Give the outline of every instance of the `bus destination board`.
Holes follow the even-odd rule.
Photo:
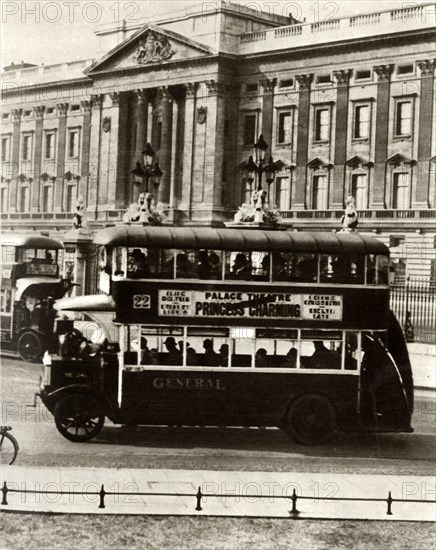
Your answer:
[[[223,291],[197,291],[160,289],[158,293],[158,316],[163,317],[179,317],[192,316],[208,318],[237,318],[315,320],[341,321],[343,317],[343,296],[324,294],[263,293],[259,292]]]

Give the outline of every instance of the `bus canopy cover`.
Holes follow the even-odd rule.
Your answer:
[[[18,247],[28,249],[44,249],[59,250],[64,248],[62,243],[50,237],[39,235],[11,234],[6,233],[1,235],[0,245],[3,246]]]
[[[389,255],[389,248],[376,239],[370,236],[354,233],[312,232],[301,232],[230,228],[136,226],[126,225],[112,227],[99,231],[96,235],[94,243],[107,246],[172,249],[207,249],[212,250],[284,252],[288,251],[335,254],[339,253],[354,254],[378,254]]]
[[[89,295],[66,298],[55,301],[54,308],[58,311],[74,311],[85,312],[89,311],[104,312],[115,312],[115,303],[112,297],[102,294],[100,295]]]
[[[16,283],[15,301],[25,296],[36,298],[43,298],[52,295],[57,296],[60,291],[62,280],[48,277],[34,277],[30,278],[19,279]]]

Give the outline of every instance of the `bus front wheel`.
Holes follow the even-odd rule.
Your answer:
[[[307,394],[297,397],[291,404],[285,418],[284,425],[285,431],[289,434],[299,443],[306,445],[319,445],[328,442],[331,438],[335,430],[335,411],[333,406],[327,398],[321,395],[315,394]]]
[[[23,360],[31,362],[36,362],[42,359],[43,353],[43,343],[40,335],[35,332],[31,331],[25,331],[19,338],[17,344],[17,350]]]
[[[84,442],[89,440],[98,435],[103,428],[105,417],[101,403],[97,398],[88,393],[75,392],[67,395],[60,399],[56,405],[54,411],[54,417],[56,426],[61,435],[67,439],[74,442]]]

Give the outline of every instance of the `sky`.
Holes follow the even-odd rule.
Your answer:
[[[17,63],[24,62],[38,64],[49,64],[98,57],[98,40],[94,33],[95,26],[104,24],[121,22],[124,18],[128,21],[146,20],[148,16],[179,12],[195,4],[203,9],[213,9],[214,0],[161,0],[157,1],[145,0],[45,0],[35,1],[1,0],[1,67],[7,66],[12,62]],[[415,6],[421,4],[423,0],[236,0],[231,0],[231,3],[241,6],[246,5],[254,9],[285,15],[292,13],[293,17],[311,22],[407,6]]]

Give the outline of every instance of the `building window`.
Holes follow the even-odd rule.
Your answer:
[[[330,83],[331,81],[331,75],[319,75],[317,78],[317,83],[319,84]]]
[[[55,110],[55,108],[53,107],[48,107],[46,111],[47,114],[53,114]]]
[[[410,136],[412,128],[412,101],[399,101],[396,105],[396,111],[395,132],[396,136]]]
[[[351,193],[355,200],[357,209],[362,210],[367,208],[367,174],[356,174],[352,176],[352,188]]]
[[[371,77],[371,70],[358,70],[357,72],[356,70],[355,80],[363,80],[370,79]]]
[[[51,185],[45,185],[43,188],[43,212],[51,212],[53,209],[53,185],[49,184]]]
[[[77,198],[77,187],[76,183],[72,183],[67,185],[66,202],[66,211],[68,212],[72,212],[74,207],[75,207]]]
[[[409,209],[409,186],[410,174],[406,172],[407,173],[393,173],[393,198],[392,209]]]
[[[68,149],[68,153],[70,158],[77,158],[79,155],[79,131],[77,130],[70,130],[69,135]]]
[[[25,110],[23,114],[24,117],[30,117],[32,115],[32,111],[30,110]]]
[[[329,141],[330,131],[330,110],[327,108],[318,108],[315,112],[315,141]]]
[[[10,113],[2,113],[2,119],[7,120],[5,119],[9,119]]]
[[[282,144],[287,144],[291,143],[292,139],[292,116],[291,112],[279,112],[278,117],[278,128],[277,143]]]
[[[354,115],[354,139],[364,139],[369,138],[370,128],[370,105],[356,105]]]
[[[276,204],[279,210],[289,210],[291,206],[290,201],[291,203],[290,188],[290,182],[289,177],[276,177]]]
[[[399,75],[410,74],[414,72],[414,65],[412,64],[405,64],[403,65],[399,65],[397,68],[397,74]]]
[[[27,186],[21,186],[19,196],[19,211],[23,213],[25,212],[29,212],[30,210],[30,187],[26,185]]]
[[[257,115],[246,115],[244,119],[244,142],[243,140],[244,145],[249,145],[253,146],[256,141],[256,129]]]
[[[254,93],[258,91],[258,84],[256,83],[246,84],[246,93]]]
[[[80,111],[80,105],[76,104],[77,105],[71,105],[70,110],[70,111],[75,112]]]
[[[4,162],[9,162],[10,160],[10,137],[8,136],[6,137],[2,137],[1,146],[1,161]]]
[[[279,88],[284,88],[293,87],[294,85],[294,81],[291,77],[290,79],[281,80],[279,83]]]
[[[1,212],[6,212],[8,209],[8,187],[4,187],[6,186],[0,188],[0,206]]]
[[[32,136],[30,135],[25,135],[23,136],[22,145],[22,160],[25,161],[29,161],[31,160],[32,150]]]
[[[314,176],[313,181],[313,199],[312,203],[315,210],[326,210],[328,206],[327,179],[327,175],[322,175],[318,176]]]
[[[45,137],[45,158],[48,159],[54,159],[55,153],[55,134],[53,133],[47,133]]]

